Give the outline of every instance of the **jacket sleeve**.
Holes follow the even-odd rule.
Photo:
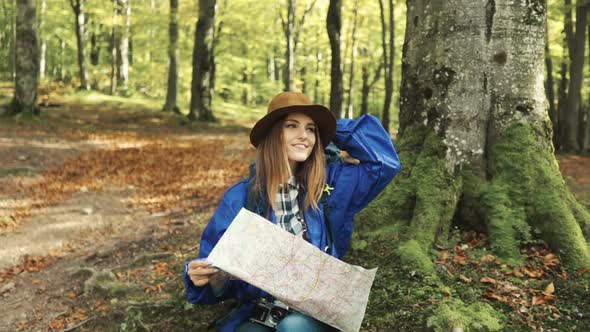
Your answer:
[[[337,131],[333,142],[339,148],[346,151],[353,157],[360,161],[359,165],[346,163],[338,164],[330,164],[328,180],[332,182],[335,193],[334,197],[338,197],[340,208],[346,209],[348,213],[354,215],[362,209],[382,191],[391,181],[401,168],[399,159],[389,134],[384,129],[378,119],[370,115],[364,115],[357,120],[343,119],[337,120]]]
[[[198,259],[206,259],[239,211],[245,202],[243,200],[244,196],[241,191],[246,190],[242,181],[228,190],[224,195],[217,209],[202,234]],[[192,260],[185,263],[184,270],[184,277],[187,299],[188,302],[195,304],[214,304],[230,298],[236,297],[237,289],[239,285],[239,281],[235,280],[229,280],[224,287],[222,294],[214,294],[212,287],[209,284],[202,287],[198,287],[193,284],[188,275],[188,265]]]

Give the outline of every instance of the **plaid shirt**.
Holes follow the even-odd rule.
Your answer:
[[[277,193],[275,197],[275,201],[277,208],[275,212],[277,219],[277,224],[289,232],[297,236],[301,236],[307,240],[308,236],[306,226],[304,220],[301,220],[302,212],[301,214],[298,200],[299,190],[300,187],[296,177],[292,176],[288,181],[286,185],[280,185]]]

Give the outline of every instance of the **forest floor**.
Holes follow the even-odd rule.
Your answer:
[[[45,106],[39,120],[0,119],[0,290],[0,331],[83,331],[204,330],[208,323],[228,306],[205,308],[186,305],[183,300],[182,262],[197,256],[199,237],[224,190],[230,185],[247,174],[247,168],[254,155],[248,141],[248,129],[255,115],[224,114],[225,121],[212,125],[188,123],[180,116],[160,112],[152,105],[91,94],[64,95],[47,92],[40,94]],[[578,199],[590,208],[590,157],[560,156],[559,160],[566,181]],[[7,102],[11,90],[0,87],[0,104]]]

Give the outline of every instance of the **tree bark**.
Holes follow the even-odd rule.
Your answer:
[[[583,3],[576,6],[576,20],[573,44],[570,52],[570,77],[567,98],[566,100],[564,130],[566,134],[562,143],[564,152],[580,152],[580,147],[578,134],[579,132],[579,116],[581,101],[581,90],[583,78],[584,59],[586,38],[585,37],[588,12],[590,5],[581,1],[577,3]]]
[[[84,90],[88,90],[90,89],[87,76],[86,63],[86,55],[85,48],[86,40],[85,38],[86,34],[84,6],[84,0],[70,0],[71,6],[75,15],[75,24],[77,47],[77,52],[79,72],[80,85],[80,89]]]
[[[216,0],[199,0],[199,16],[195,31],[195,40],[192,63],[193,67],[190,108],[188,116],[189,120],[195,120],[198,113],[198,119],[204,121],[214,121],[215,118],[211,109],[211,94],[209,77],[211,70],[210,56],[212,41],[215,18]]]
[[[392,101],[393,93],[394,52],[395,48],[394,41],[394,13],[393,0],[389,0],[388,8],[389,14],[389,21],[387,24],[385,17],[385,12],[383,4],[383,0],[379,0],[380,10],[381,16],[382,36],[383,60],[385,73],[384,74],[385,93],[382,117],[382,123],[385,129],[389,132],[390,114],[390,110]],[[386,40],[386,36],[389,35],[389,46]]]
[[[169,46],[168,48],[169,64],[167,86],[167,92],[165,105],[163,107],[163,111],[173,111],[176,113],[180,113],[177,103],[177,93],[178,71],[178,58],[179,54],[178,47],[178,39],[179,35],[178,28],[178,11],[179,5],[178,0],[170,0],[169,29]]]
[[[575,268],[590,266],[590,215],[572,196],[561,177],[551,141],[551,125],[546,111],[543,75],[546,6],[541,2],[516,2],[509,0],[488,0],[486,4],[469,0],[447,1],[409,0],[402,65],[400,128],[396,144],[404,167],[396,179],[372,205],[359,215],[360,234],[389,234],[400,241],[397,252],[403,264],[425,275],[438,277],[429,252],[435,244],[446,245],[452,223],[464,228],[486,231],[494,254],[504,262],[520,265],[525,264],[519,249],[534,238],[542,239],[560,256],[564,265]],[[385,250],[379,247],[366,250]]]
[[[341,0],[330,0],[327,16],[327,30],[329,38],[331,50],[331,69],[330,108],[337,119],[341,118],[343,97],[343,88],[341,62],[340,43],[341,21]]]
[[[16,4],[16,28],[15,51],[16,54],[15,67],[16,74],[15,79],[15,89],[14,96],[8,110],[8,115],[22,114],[28,116],[39,114],[39,110],[37,104],[37,97],[39,66],[39,58],[38,39],[36,27],[37,21],[36,0],[19,0]]]

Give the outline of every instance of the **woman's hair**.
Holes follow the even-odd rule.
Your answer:
[[[325,172],[325,162],[322,143],[320,139],[318,129],[315,132],[316,141],[308,159],[301,166],[299,164],[295,174],[291,174],[283,133],[283,127],[286,117],[275,122],[267,136],[260,143],[257,150],[255,190],[259,193],[264,192],[269,205],[276,210],[275,201],[275,197],[280,185],[290,178],[293,175],[299,176],[307,192],[304,204],[305,209],[312,207],[318,210],[318,204],[320,200],[326,179]]]

